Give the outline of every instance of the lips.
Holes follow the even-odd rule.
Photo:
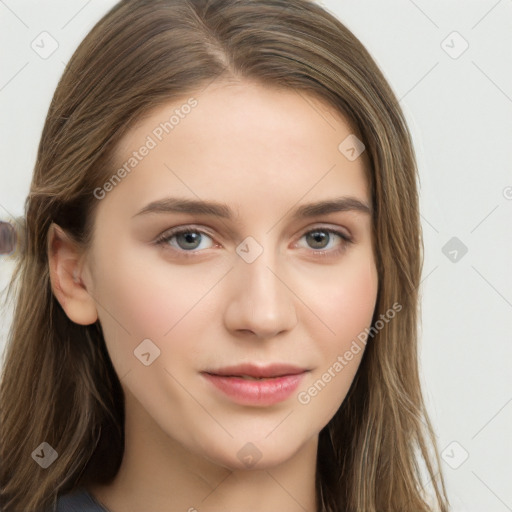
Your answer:
[[[218,369],[210,370],[203,372],[213,375],[231,377],[251,378],[253,379],[274,378],[292,375],[297,375],[305,372],[307,369],[287,364],[276,363],[264,366],[261,366],[253,364],[244,364],[226,367]]]
[[[226,397],[237,404],[244,405],[269,406],[286,400],[298,386],[305,375],[310,370],[286,364],[273,364],[265,366],[261,366],[250,364],[239,365],[201,372],[205,379]]]

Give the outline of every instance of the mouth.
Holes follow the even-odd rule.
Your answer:
[[[206,380],[222,393],[223,398],[227,398],[236,403],[242,405],[269,406],[286,400],[298,386],[303,378],[310,370],[286,364],[276,364],[261,366],[250,364],[241,365],[200,372]]]

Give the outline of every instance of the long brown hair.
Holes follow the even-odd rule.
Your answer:
[[[72,56],[55,91],[42,132],[30,192],[25,205],[25,228],[21,230],[23,246],[8,292],[15,295],[13,320],[7,344],[0,388],[0,505],[2,512],[37,512],[54,505],[57,496],[83,486],[112,481],[121,463],[124,444],[124,399],[121,384],[109,358],[100,324],[84,326],[71,322],[51,291],[46,239],[52,221],[60,226],[85,250],[90,244],[97,200],[93,193],[112,173],[113,153],[122,136],[153,108],[200,91],[214,80],[244,79],[317,96],[346,117],[365,145],[373,213],[373,232],[379,287],[373,322],[377,323],[395,302],[402,306],[399,315],[371,333],[360,367],[344,401],[330,423],[320,432],[316,483],[318,512],[365,511],[448,511],[448,505],[436,440],[422,397],[418,365],[418,294],[423,258],[415,156],[406,121],[395,96],[378,67],[363,45],[339,20],[317,4],[306,0],[121,0],[97,23]],[[56,460],[44,470],[31,455],[45,441],[58,453]],[[422,488],[427,482],[433,487],[435,506]],[[424,481],[418,461],[420,456],[427,471]]]

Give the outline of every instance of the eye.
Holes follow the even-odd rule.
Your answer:
[[[206,249],[210,247],[201,247],[201,243],[204,239],[204,237],[211,238],[206,232],[195,228],[178,228],[166,232],[155,241],[155,244],[162,245],[169,245],[174,249],[179,251],[190,252],[197,249]],[[175,243],[170,243],[174,241],[175,239]]]
[[[200,229],[186,226],[182,226],[167,231],[155,240],[154,244],[169,248],[180,253],[186,257],[191,256],[198,252],[205,249],[212,248],[214,244],[200,246],[207,239],[213,240],[212,236]],[[349,243],[353,243],[352,239],[342,231],[329,228],[318,227],[303,234],[301,238],[305,238],[310,248],[314,249],[313,253],[320,256],[334,256],[344,251]],[[337,237],[340,241],[337,248],[328,247],[330,242]]]
[[[341,231],[330,228],[319,227],[305,233],[300,239],[305,238],[309,246],[314,249],[314,253],[322,256],[335,255],[346,249],[348,244],[353,242],[351,238],[348,235]],[[330,242],[336,237],[341,240],[337,248],[328,247]]]

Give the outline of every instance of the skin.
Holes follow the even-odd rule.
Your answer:
[[[249,82],[215,83],[195,96],[199,104],[98,204],[92,247],[86,252],[77,251],[57,226],[51,228],[48,247],[53,291],[71,320],[84,326],[100,319],[107,348],[126,395],[126,448],[120,471],[111,485],[91,488],[91,493],[112,512],[227,511],[315,511],[315,471],[318,435],[344,400],[358,368],[365,346],[305,405],[298,400],[349,348],[360,332],[370,326],[379,287],[372,246],[370,213],[343,210],[306,219],[292,219],[292,210],[300,205],[347,195],[371,204],[365,176],[365,154],[351,162],[337,148],[352,131],[341,115],[309,94],[267,88]],[[310,370],[287,400],[271,406],[237,405],[206,381],[199,371],[242,363],[287,362]],[[239,216],[233,220],[182,213],[135,214],[150,202],[169,196],[218,201],[232,207]],[[159,124],[167,119],[185,100],[159,107],[126,134],[116,154],[120,166]],[[152,243],[169,228],[191,225],[208,233],[190,241],[177,236],[161,245]],[[264,250],[251,264],[237,254],[237,246],[250,235]],[[159,348],[161,354],[146,367],[133,352],[147,338]],[[251,468],[236,454],[251,442],[262,456]],[[322,230],[325,238],[318,241],[306,235],[319,227],[339,230],[352,238],[353,244]]]

